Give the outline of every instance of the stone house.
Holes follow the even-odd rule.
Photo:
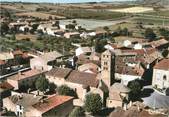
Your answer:
[[[44,70],[48,71],[48,70],[52,69],[54,63],[55,64],[57,62],[56,59],[60,59],[62,57],[62,53],[61,55],[60,53],[56,51],[52,51],[52,52],[43,53],[43,54],[30,60],[30,63],[31,69]]]
[[[8,76],[7,82],[13,86],[14,87],[14,91],[15,90],[26,88],[30,88],[33,87],[34,84],[37,78],[45,72],[43,71],[33,69],[31,70],[30,70],[22,72],[19,71],[18,74],[13,75],[9,77]]]
[[[165,59],[163,59],[157,63],[154,67],[153,72],[153,76],[152,85],[157,88],[161,89],[165,89],[169,87],[169,59],[167,58]]]
[[[99,80],[96,78],[99,77],[95,74],[87,73],[74,70],[73,70],[66,68],[53,68],[53,69],[46,73],[46,78],[51,82],[55,83],[57,86],[66,85],[74,90],[77,94],[78,98],[82,101],[84,101],[85,97],[85,95],[91,92],[94,93],[99,93],[103,100],[103,98],[104,92],[100,89],[99,85]]]
[[[37,117],[50,116],[66,116],[72,111],[73,107],[73,97],[67,96],[53,95],[46,98],[43,98],[43,96],[36,95],[23,93],[24,94],[15,93],[15,94],[11,96],[4,99],[3,100],[4,107],[13,112],[18,116],[23,116],[28,117],[33,116]]]
[[[68,32],[64,34],[64,37],[69,39],[70,38],[80,38],[80,33],[78,32]]]

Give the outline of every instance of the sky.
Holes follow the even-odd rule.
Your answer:
[[[86,2],[99,2],[106,1],[110,2],[115,1],[134,1],[132,0],[0,0],[3,1],[13,2],[13,1],[17,2],[21,1],[22,2],[43,2],[56,3],[78,3],[83,2],[81,3]]]

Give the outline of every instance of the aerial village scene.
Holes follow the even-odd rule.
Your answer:
[[[169,0],[1,0],[0,9],[0,102],[0,116],[4,117],[8,116],[13,117],[169,117]]]

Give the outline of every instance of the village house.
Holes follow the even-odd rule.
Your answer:
[[[127,108],[128,94],[130,91],[130,89],[126,86],[125,86],[121,83],[115,83],[110,87],[109,96],[107,99],[106,103],[107,107],[111,108],[116,107],[124,107],[125,109]]]
[[[46,73],[46,77],[50,83],[51,82],[52,82],[56,84],[57,86],[66,85],[71,88],[77,93],[77,97],[83,102],[85,98],[85,94],[86,95],[91,92],[94,93],[99,93],[103,100],[103,98],[104,92],[100,89],[99,85],[99,81],[97,77],[98,77],[97,74],[94,74],[82,72],[74,70],[73,70],[66,68],[53,68],[53,69]]]
[[[73,107],[73,97],[67,96],[53,95],[46,98],[42,97],[44,96],[30,94],[22,93],[22,94],[13,92],[12,96],[11,96],[4,99],[3,100],[4,107],[13,112],[18,116],[23,116],[27,117],[32,116],[32,115],[36,117],[51,116],[66,116],[72,111]]]
[[[167,59],[163,59],[157,63],[154,67],[153,72],[153,77],[152,84],[155,88],[162,89],[162,90],[168,88],[169,88],[169,59],[165,58]]]
[[[23,67],[25,65],[29,66],[29,62],[31,57],[26,53],[28,52],[23,52],[20,50],[14,50],[16,51],[2,52],[0,54],[0,71],[1,69],[0,74],[4,75],[3,74],[7,73],[9,69],[15,70],[15,69]]]
[[[53,65],[57,62],[57,59],[60,59],[62,57],[62,53],[61,55],[60,53],[56,51],[51,51],[53,52],[42,53],[42,55],[36,57],[31,59],[30,62],[31,69],[44,70],[48,71],[52,69]]]
[[[160,39],[160,40],[150,42],[149,44],[154,48],[155,48],[159,50],[167,49],[169,46],[169,41],[168,41],[164,39]]]
[[[0,52],[0,60],[2,60],[6,61],[12,59],[14,59],[14,56],[11,51],[9,52]]]
[[[4,107],[3,106],[3,101],[2,100],[7,97],[11,95],[11,89],[12,91],[14,87],[8,83],[6,82],[1,82],[0,85],[0,108]]]
[[[80,33],[78,32],[66,32],[64,35],[64,37],[69,39],[70,38],[80,38]]]
[[[26,32],[24,31],[29,31],[33,28],[32,27],[28,25],[23,25],[25,26],[20,26],[19,29],[19,31]]]
[[[80,47],[75,50],[76,56],[78,56],[82,54],[84,55],[88,55],[89,57],[90,53],[91,55],[92,49],[91,47]]]
[[[91,63],[88,63],[78,66],[78,71],[89,73],[98,74],[99,73],[101,69],[97,64]]]
[[[14,88],[14,90],[18,90],[19,89],[23,90],[26,89],[31,88],[33,87],[36,80],[38,78],[45,72],[43,71],[32,69],[33,70],[23,71],[24,72],[19,71],[18,74],[13,75],[7,78],[7,82],[13,86]]]
[[[47,35],[55,36],[59,37],[63,35],[64,31],[63,29],[59,29],[59,27],[54,25],[53,24],[49,22],[50,23],[41,23],[37,28],[37,30],[41,30],[44,34],[49,34]]]
[[[96,61],[100,61],[101,59],[101,54],[96,52],[92,52],[90,56],[89,57],[90,60]]]

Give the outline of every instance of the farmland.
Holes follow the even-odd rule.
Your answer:
[[[130,7],[128,8],[124,8],[114,9],[110,9],[108,10],[114,12],[127,13],[142,13],[146,12],[153,11],[153,8],[149,7]]]

